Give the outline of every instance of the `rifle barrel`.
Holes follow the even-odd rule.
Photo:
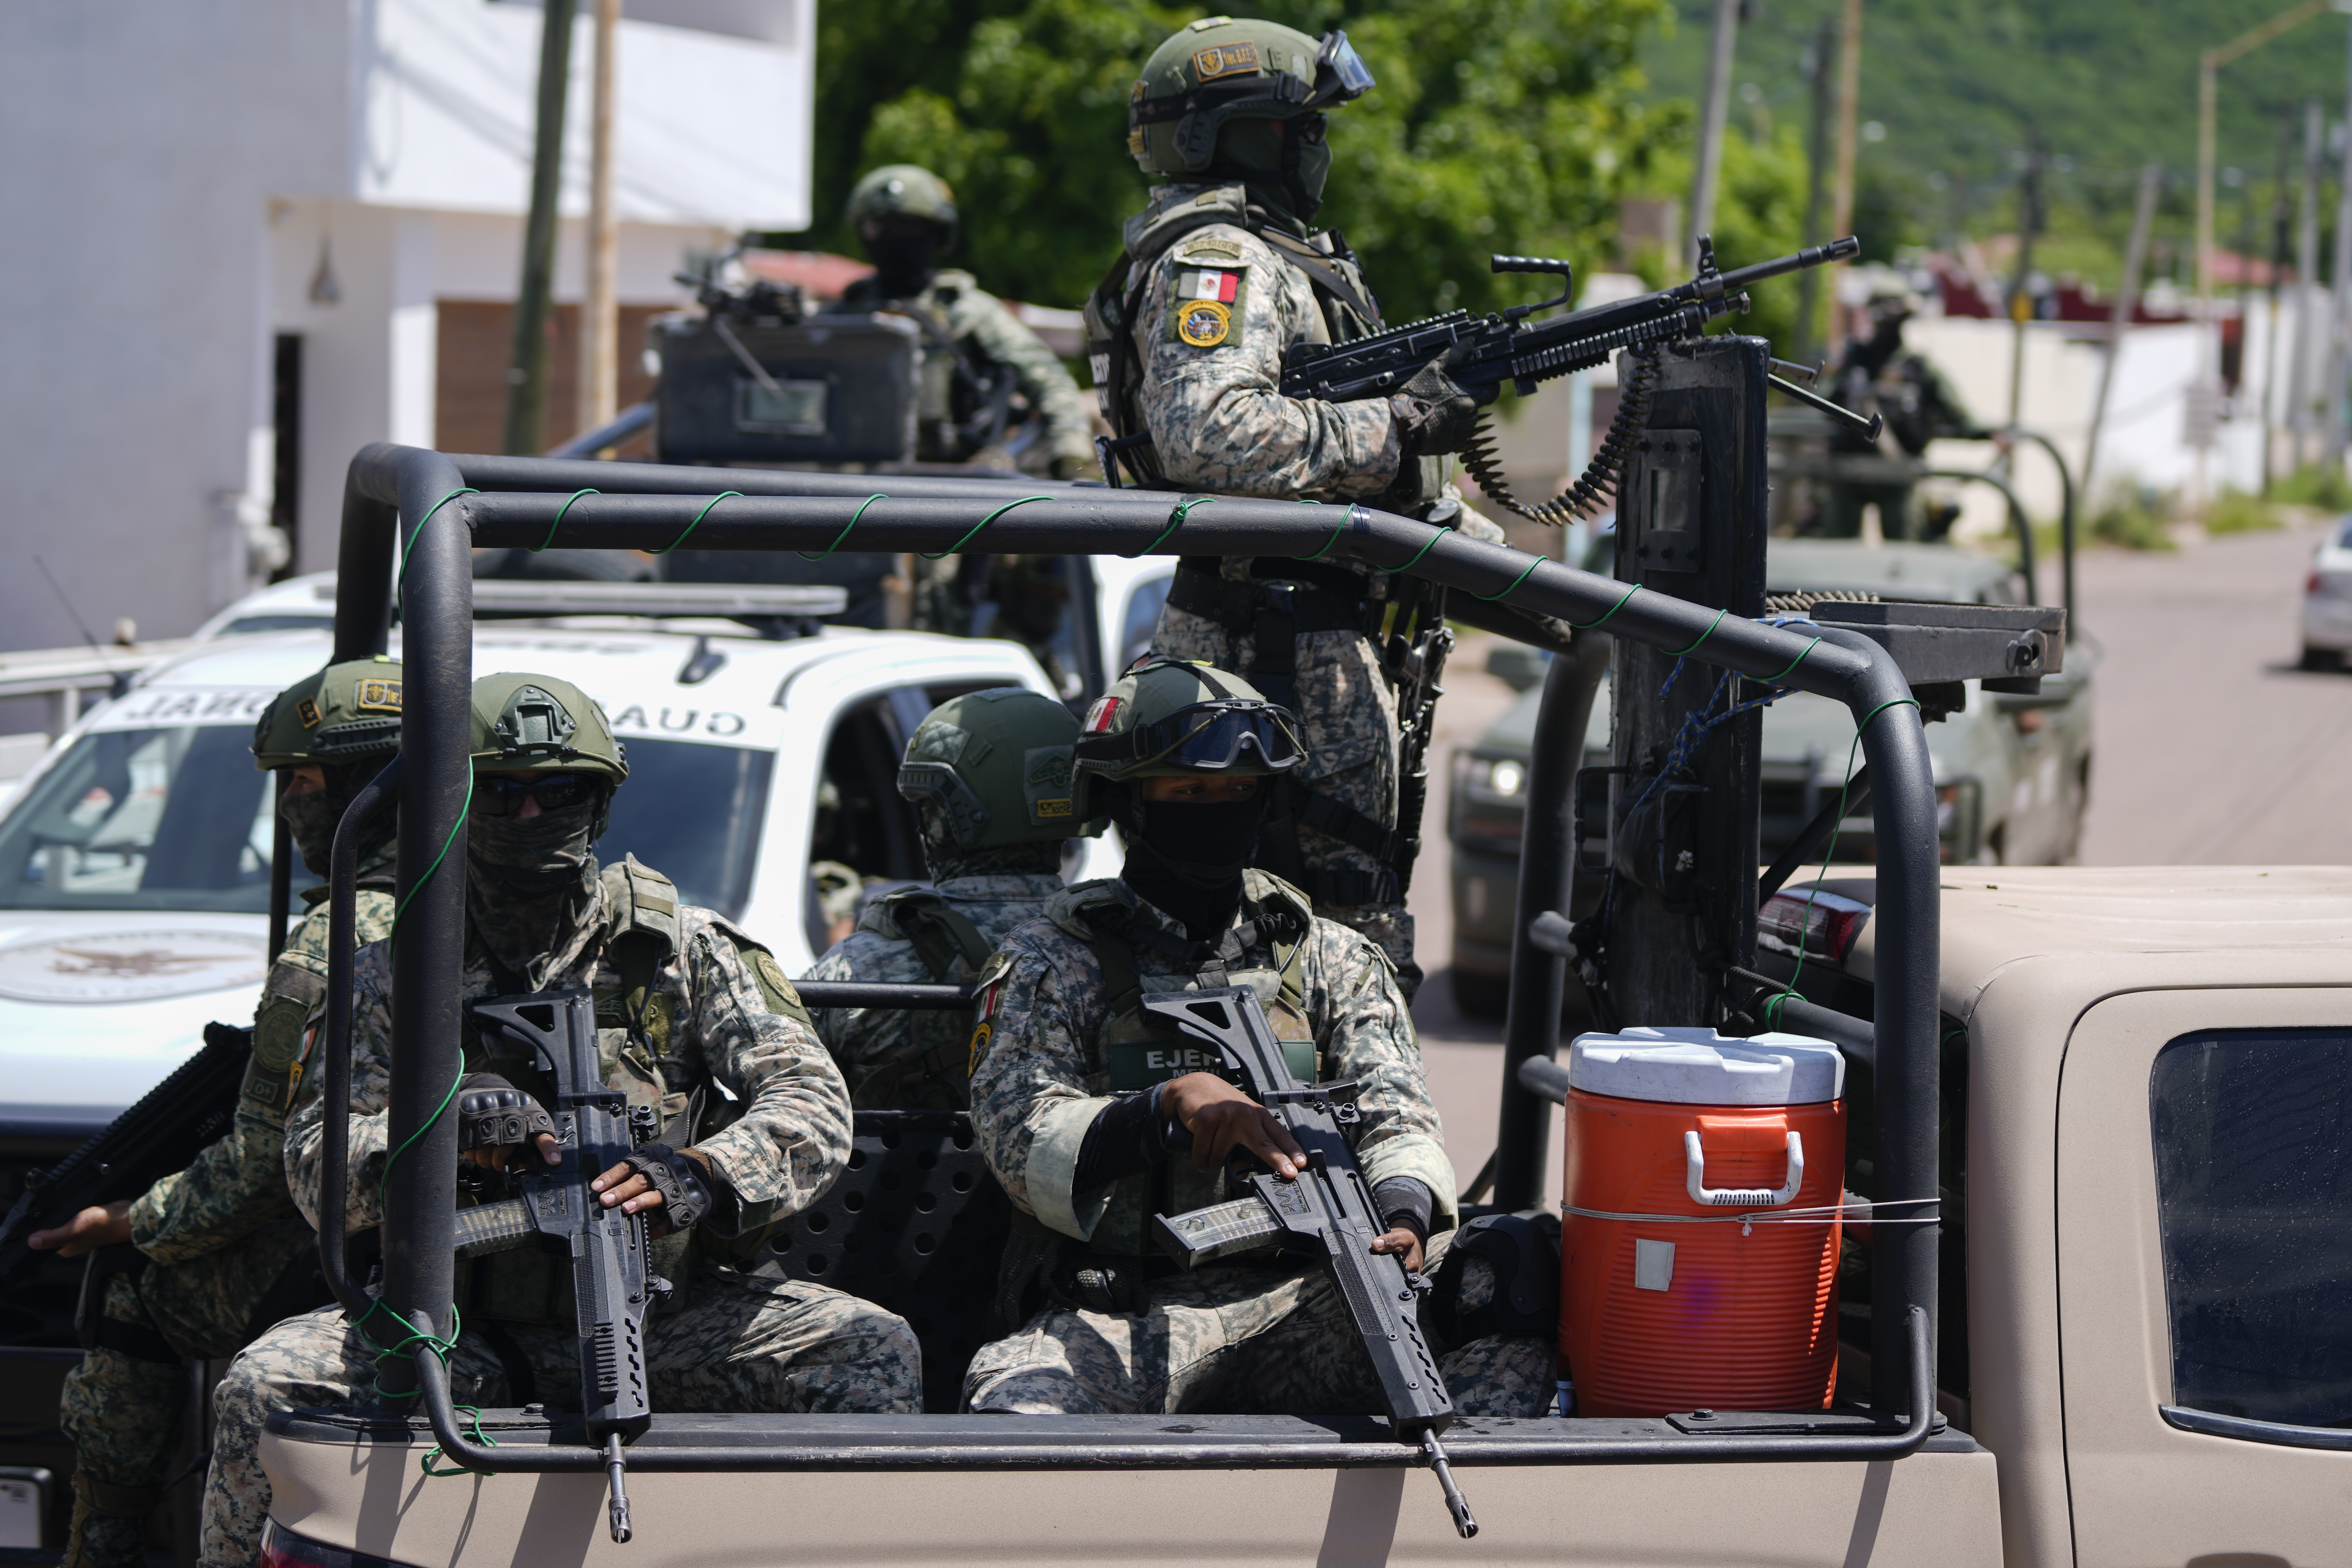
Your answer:
[[[1804,247],[1796,253],[1733,270],[1721,276],[1722,286],[1726,293],[1736,292],[1759,281],[1834,261],[1850,258],[1859,253],[1859,237],[1851,236],[1816,246]]]

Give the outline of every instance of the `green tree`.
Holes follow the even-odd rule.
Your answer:
[[[1808,180],[1805,153],[1796,128],[1783,124],[1770,141],[1761,143],[1737,132],[1726,136],[1711,233],[1718,265],[1727,270],[1790,253],[1801,247]],[[1784,353],[1794,353],[1800,287],[1794,275],[1770,280],[1750,290],[1750,310],[1725,319],[1711,330],[1767,337]],[[1653,161],[1651,189],[1680,198],[1691,186],[1693,152],[1687,138]],[[1654,254],[1635,258],[1642,275],[1655,288],[1684,281],[1690,274],[1684,258]]]
[[[1485,309],[1534,298],[1539,282],[1489,272],[1489,253],[1553,254],[1593,270],[1612,252],[1619,193],[1639,181],[1688,113],[1681,105],[1643,106],[1636,58],[1642,34],[1662,0],[1371,0],[1346,11],[1330,0],[1279,0],[1256,11],[1314,35],[1342,25],[1380,80],[1376,90],[1334,116],[1332,179],[1318,223],[1339,226],[1360,254],[1391,321],[1455,307]],[[855,248],[835,216],[858,168],[903,160],[933,167],[955,186],[966,222],[962,258],[990,289],[1020,299],[1069,306],[1082,301],[1118,251],[1120,220],[1139,208],[1148,183],[1125,151],[1125,103],[1142,60],[1171,31],[1203,13],[1129,0],[823,0],[815,243]]]

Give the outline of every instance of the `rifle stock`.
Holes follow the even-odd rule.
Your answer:
[[[1454,1484],[1438,1436],[1454,1420],[1454,1405],[1416,1317],[1423,1281],[1408,1274],[1397,1256],[1371,1252],[1370,1244],[1387,1230],[1344,1132],[1358,1121],[1352,1082],[1307,1086],[1293,1076],[1254,991],[1245,986],[1143,994],[1142,1010],[1218,1048],[1244,1088],[1286,1128],[1306,1154],[1305,1169],[1295,1181],[1261,1172],[1247,1177],[1256,1197],[1156,1222],[1160,1244],[1187,1266],[1270,1242],[1317,1258],[1332,1279],[1375,1371],[1392,1427],[1401,1440],[1420,1446],[1439,1478],[1459,1533],[1467,1540],[1478,1528]]]
[[[55,1227],[86,1207],[140,1195],[158,1180],[185,1169],[199,1152],[228,1131],[251,1050],[252,1030],[218,1023],[205,1025],[203,1047],[106,1127],[54,1166],[34,1174],[0,1225],[0,1279],[6,1279],[37,1259],[25,1239],[34,1232]]]

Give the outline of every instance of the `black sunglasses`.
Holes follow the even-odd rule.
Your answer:
[[[533,780],[489,775],[477,775],[472,809],[488,817],[509,817],[520,813],[525,797],[537,799],[542,812],[553,814],[572,808],[593,798],[601,784],[592,776],[577,773],[557,773]]]

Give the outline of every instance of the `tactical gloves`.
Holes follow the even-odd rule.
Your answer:
[[[626,1158],[625,1163],[659,1194],[663,1201],[659,1213],[647,1217],[664,1219],[670,1232],[685,1232],[710,1211],[715,1200],[700,1167],[688,1155],[662,1143],[648,1143]]]
[[[471,1074],[460,1087],[458,1100],[459,1146],[461,1153],[479,1149],[514,1148],[534,1167],[538,1163],[537,1139],[541,1134],[554,1135],[554,1125],[549,1113],[530,1096],[494,1073]]]
[[[1496,388],[1483,388],[1484,396],[1456,383],[1448,373],[1443,356],[1424,366],[1389,399],[1397,424],[1404,458],[1411,458],[1459,452],[1466,447],[1477,431],[1479,406],[1496,396]]]

